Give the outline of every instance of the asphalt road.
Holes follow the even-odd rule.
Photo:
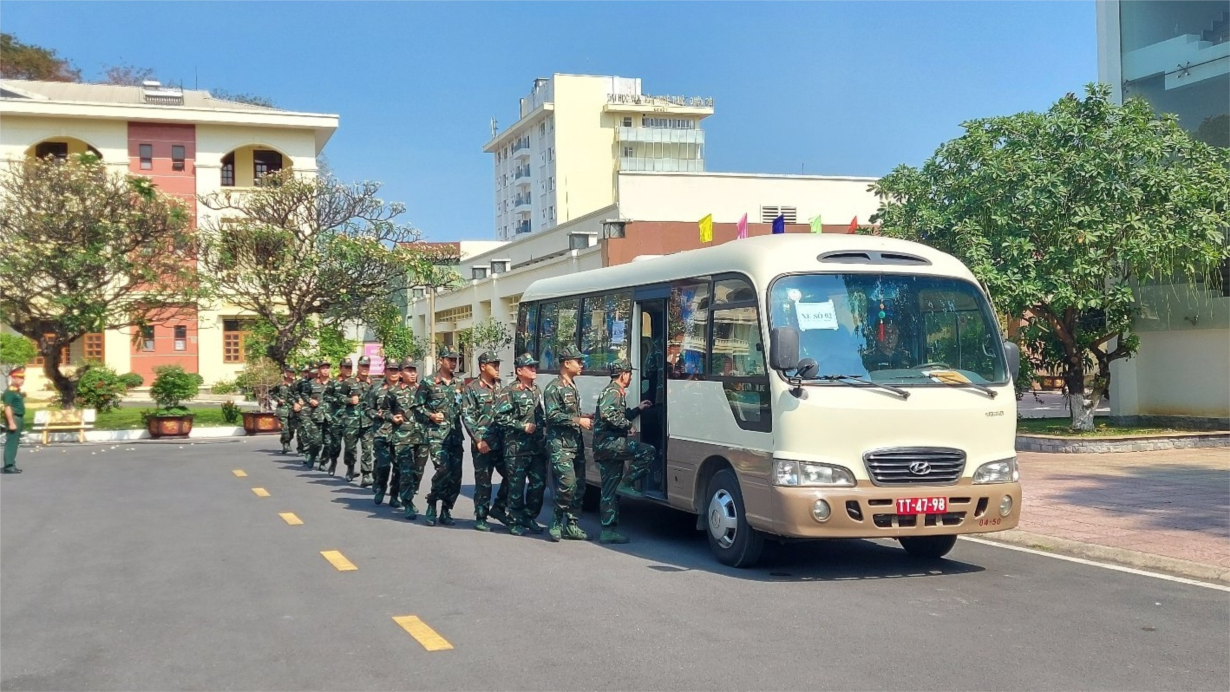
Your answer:
[[[1226,690],[1230,685],[1230,593],[962,541],[943,562],[917,563],[891,542],[845,541],[773,549],[757,569],[739,571],[717,565],[688,515],[643,503],[625,502],[624,527],[635,542],[617,547],[473,531],[468,498],[459,502],[457,527],[425,527],[372,504],[370,492],[312,471],[274,452],[277,440],[257,439],[60,447],[21,454],[22,476],[0,476],[0,688],[7,690],[659,689]],[[429,650],[392,619],[414,615],[430,629],[417,631]],[[320,555],[336,549],[358,569],[340,572]],[[289,525],[278,514],[293,511],[303,525]],[[584,527],[596,536],[596,517],[590,513]]]

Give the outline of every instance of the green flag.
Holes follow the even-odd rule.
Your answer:
[[[820,215],[817,215],[810,220],[810,225],[811,233],[822,233],[822,223]]]

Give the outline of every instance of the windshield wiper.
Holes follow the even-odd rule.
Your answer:
[[[891,392],[899,396],[903,399],[908,399],[910,395],[909,391],[870,380],[858,375],[848,375],[839,374],[835,375],[822,375],[813,379],[823,381],[836,381],[845,383],[853,386],[868,385]]]
[[[974,389],[987,395],[993,399],[997,397],[998,393],[997,391],[988,387],[968,381],[951,381],[928,375],[918,375],[916,376],[907,376],[913,379],[924,379],[932,381],[936,381],[942,384],[958,387],[968,387]]]

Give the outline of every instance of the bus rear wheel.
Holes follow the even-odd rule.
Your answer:
[[[949,553],[955,545],[958,536],[953,535],[940,536],[904,537],[899,539],[902,546],[911,556],[923,559],[940,559]]]
[[[716,558],[723,564],[741,568],[754,566],[759,560],[764,546],[764,537],[747,523],[742,495],[737,478],[731,469],[721,469],[710,479],[707,490],[708,501],[706,508],[705,522],[710,546]]]

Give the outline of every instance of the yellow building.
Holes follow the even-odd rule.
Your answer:
[[[150,177],[161,190],[189,201],[194,206],[198,227],[218,214],[197,202],[199,196],[227,189],[251,188],[266,173],[287,168],[306,175],[316,174],[316,159],[338,126],[338,115],[297,112],[215,99],[207,91],[185,90],[147,81],[142,87],[15,80],[0,80],[0,156],[6,163],[30,156],[64,156],[91,151],[112,170]],[[201,374],[207,384],[234,378],[243,367],[244,330],[251,318],[232,305],[201,305],[156,318],[154,325],[137,334],[132,327],[88,335],[71,346],[67,361],[74,367],[88,359],[102,361],[120,373],[137,372],[149,383],[157,365],[176,364]],[[46,384],[39,368],[30,368],[29,391],[38,391]]]

